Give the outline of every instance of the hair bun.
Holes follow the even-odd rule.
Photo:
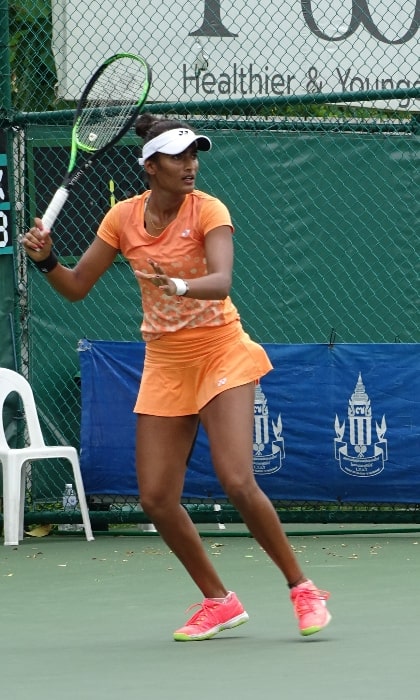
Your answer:
[[[150,129],[155,123],[159,121],[155,116],[150,113],[146,112],[139,115],[136,120],[135,125],[135,131],[138,136],[144,139]]]

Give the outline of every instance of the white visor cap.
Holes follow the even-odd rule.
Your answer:
[[[189,129],[185,128],[179,128],[166,131],[144,144],[142,151],[142,156],[139,160],[140,165],[143,165],[145,161],[157,152],[169,155],[176,155],[181,153],[187,149],[191,144],[196,143],[197,150],[206,151],[210,150],[212,146],[211,140],[207,136],[198,135]]]

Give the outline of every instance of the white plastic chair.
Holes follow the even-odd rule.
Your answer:
[[[26,478],[26,468],[28,461],[43,459],[60,458],[67,459],[72,465],[76,490],[85,531],[86,538],[89,542],[94,539],[92,531],[77,451],[73,446],[47,446],[44,441],[33,394],[30,384],[20,373],[4,368],[0,368],[0,410],[2,415],[0,422],[0,459],[3,469],[3,501],[4,545],[18,545],[24,534],[24,509]],[[5,433],[3,419],[3,408],[5,400],[12,391],[20,395],[23,405],[29,440],[29,446],[14,449],[9,447]]]

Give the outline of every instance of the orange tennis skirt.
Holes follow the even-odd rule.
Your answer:
[[[225,390],[258,380],[272,369],[272,365],[263,347],[250,339],[249,335],[245,333],[239,320],[225,326],[188,329],[166,334],[160,338],[146,343],[145,360],[139,393],[134,409],[135,413],[169,417],[196,414],[213,398]]]

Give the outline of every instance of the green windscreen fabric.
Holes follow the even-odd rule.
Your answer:
[[[414,137],[347,134],[277,134],[261,132],[213,135],[214,146],[209,165],[202,156],[202,176],[206,188],[221,197],[231,209],[235,225],[236,258],[234,284],[234,297],[245,323],[260,340],[267,342],[309,343],[328,341],[331,328],[336,329],[339,342],[393,342],[397,336],[406,342],[420,341],[418,298],[419,274],[417,244],[420,209],[418,164],[420,139]],[[244,160],[250,169],[244,173]]]

